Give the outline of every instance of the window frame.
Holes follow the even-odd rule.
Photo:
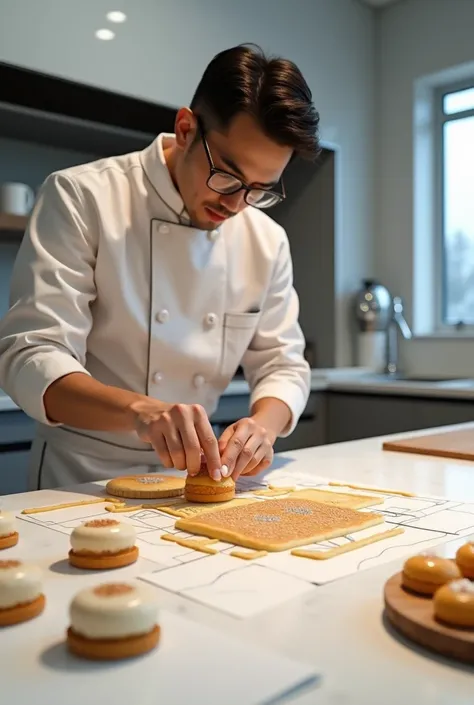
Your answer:
[[[469,117],[474,117],[474,108],[445,115],[443,108],[443,102],[446,95],[468,89],[474,89],[474,74],[468,78],[443,84],[436,87],[433,92],[434,112],[434,128],[433,132],[434,146],[433,150],[434,158],[434,186],[435,196],[434,203],[435,213],[433,214],[435,231],[435,256],[434,260],[435,268],[434,286],[435,310],[435,332],[443,335],[463,335],[474,336],[474,323],[465,323],[461,321],[456,323],[446,323],[444,316],[446,304],[446,293],[447,289],[444,226],[445,214],[444,191],[445,184],[444,161],[444,127],[446,123]]]

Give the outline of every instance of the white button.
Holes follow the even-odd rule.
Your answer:
[[[156,384],[160,384],[161,380],[162,382],[163,377],[162,373],[158,372],[155,372],[153,376],[153,382]]]
[[[211,312],[205,316],[205,325],[210,328],[214,327],[216,325],[217,321],[217,316],[215,313]]]
[[[170,230],[169,226],[166,224],[161,224],[158,229],[161,234],[168,234]]]
[[[211,241],[215,241],[219,235],[219,232],[216,228],[215,230],[209,231],[208,234],[208,239]]]
[[[167,309],[163,309],[156,314],[156,318],[157,322],[162,323],[164,323],[168,321],[169,317],[169,313]]]
[[[203,386],[205,382],[205,378],[202,375],[198,374],[196,374],[193,380],[194,386],[198,388]]]

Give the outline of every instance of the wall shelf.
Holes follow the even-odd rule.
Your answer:
[[[6,231],[10,232],[14,232],[19,234],[23,234],[25,230],[28,223],[28,216],[22,216],[14,215],[6,213],[0,213],[0,232]]]

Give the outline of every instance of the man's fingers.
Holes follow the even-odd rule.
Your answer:
[[[206,413],[202,408],[203,407],[193,406],[194,416],[194,424],[202,451],[205,458],[209,475],[218,482],[222,477],[221,469],[222,465],[217,439],[214,433]]]
[[[164,467],[169,469],[173,468],[173,461],[169,452],[165,437],[161,432],[157,431],[152,436],[152,442],[153,446],[159,457]]]
[[[218,440],[218,445],[220,453],[223,454],[228,443],[234,432],[235,424],[231,424],[233,425],[228,426],[220,436]]]
[[[242,474],[246,474],[246,467],[250,469],[260,462],[265,455],[265,449],[259,450],[262,446],[262,441],[261,437],[254,435],[249,438],[241,450],[238,456],[231,475],[235,481]]]
[[[234,425],[234,431],[228,442],[225,450],[222,456],[222,461],[229,469],[229,474],[233,475],[237,461],[248,440],[253,436],[253,425],[247,420],[242,420]]]

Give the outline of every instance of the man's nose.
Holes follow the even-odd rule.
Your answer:
[[[222,195],[220,199],[220,203],[224,208],[233,213],[238,213],[245,205],[244,197],[245,193],[243,190],[241,190],[233,194]]]

